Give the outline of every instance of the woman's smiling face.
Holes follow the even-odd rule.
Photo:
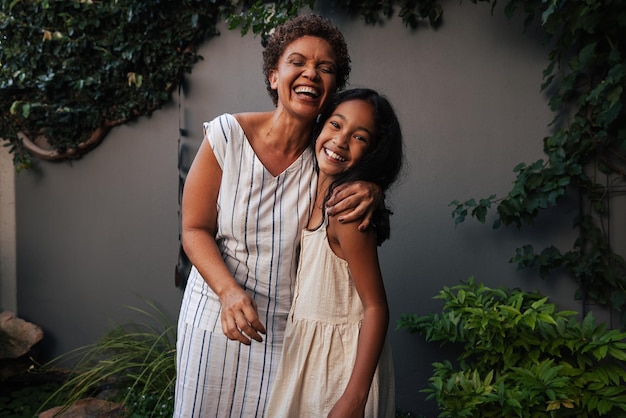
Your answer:
[[[283,53],[278,63],[277,69],[270,71],[269,78],[271,87],[278,91],[278,107],[282,107],[299,115],[307,117],[313,120],[321,111],[327,99],[336,91],[336,71],[335,56],[330,45],[326,40],[311,36],[304,36],[290,43]]]
[[[315,145],[315,149],[320,175],[335,176],[358,164],[367,152],[376,137],[373,106],[369,102],[358,99],[341,102],[324,123]]]

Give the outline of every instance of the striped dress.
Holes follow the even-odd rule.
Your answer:
[[[253,340],[250,347],[228,339],[221,329],[221,306],[218,298],[205,282],[196,269],[192,268],[184,293],[178,324],[177,359],[177,375],[174,417],[186,418],[197,417],[263,417],[266,404],[279,362],[287,317],[293,296],[300,234],[306,225],[315,192],[314,156],[311,149],[307,149],[298,160],[277,177],[271,175],[256,156],[241,127],[232,115],[225,114],[204,125],[205,139],[209,140],[223,174],[218,199],[218,230],[216,239],[226,264],[240,285],[253,296],[258,306],[260,319],[265,325],[267,332],[261,344]]]

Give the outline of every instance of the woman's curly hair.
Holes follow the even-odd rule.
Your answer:
[[[270,85],[269,76],[270,71],[277,69],[279,60],[286,48],[294,41],[304,36],[312,36],[327,40],[336,56],[336,81],[337,91],[341,90],[346,86],[351,68],[347,45],[341,32],[331,20],[318,15],[317,14],[295,16],[275,29],[268,38],[266,47],[263,52],[263,73],[265,77],[266,88],[273,101],[274,105],[277,105],[278,99],[277,91],[273,90]]]

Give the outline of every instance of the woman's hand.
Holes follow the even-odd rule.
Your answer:
[[[234,286],[219,295],[222,307],[221,318],[222,328],[224,333],[229,339],[239,341],[243,344],[247,345],[251,345],[251,338],[261,343],[263,340],[260,334],[265,334],[266,330],[258,316],[257,304],[251,296],[238,286]]]
[[[378,208],[382,208],[384,204],[384,196],[380,187],[374,183],[362,181],[357,181],[338,186],[334,191],[327,203],[326,213],[330,216],[337,214],[341,214],[338,220],[342,223],[347,223],[355,221],[360,221],[358,228],[361,231],[366,230],[370,224],[374,213]]]

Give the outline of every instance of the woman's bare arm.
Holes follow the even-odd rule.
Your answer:
[[[239,286],[223,261],[215,240],[217,225],[217,199],[219,192],[222,173],[209,142],[205,137],[201,145],[189,171],[183,191],[182,204],[182,243],[186,254],[207,283],[220,299],[222,306],[221,322],[224,333],[230,340],[237,340],[246,345],[251,343],[250,338],[262,342],[261,333],[265,333],[265,328],[259,319],[256,304],[252,298]]]

